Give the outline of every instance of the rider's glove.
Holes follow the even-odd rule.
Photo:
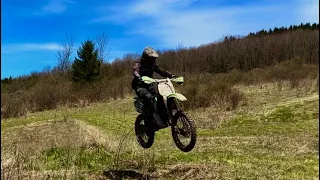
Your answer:
[[[141,77],[137,77],[139,85],[140,84],[144,83],[143,82]]]

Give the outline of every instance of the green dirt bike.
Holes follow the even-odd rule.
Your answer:
[[[146,76],[142,76],[142,81],[147,84],[152,84],[157,86],[159,93],[158,97],[155,97],[155,111],[152,116],[153,118],[147,120],[150,124],[146,125],[146,121],[146,117],[151,117],[146,115],[148,110],[144,105],[143,101],[139,97],[135,97],[134,105],[137,112],[140,113],[137,117],[135,123],[135,131],[137,138],[138,143],[144,148],[149,148],[153,145],[155,132],[161,129],[171,126],[172,136],[175,143],[177,147],[181,150],[185,152],[189,152],[194,148],[196,141],[197,136],[194,121],[187,117],[181,109],[179,108],[178,101],[187,101],[186,97],[181,94],[175,92],[172,82],[183,84],[184,80],[183,77],[174,78],[170,79],[169,78],[163,79],[153,79]]]

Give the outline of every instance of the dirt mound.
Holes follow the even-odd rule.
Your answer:
[[[76,120],[52,120],[47,122],[37,123],[31,124],[24,127],[14,128],[9,129],[2,133],[1,141],[2,147],[1,146],[2,154],[2,159],[11,159],[3,157],[9,153],[13,153],[19,151],[22,155],[26,155],[29,157],[40,152],[51,148],[62,147],[69,147],[74,148],[87,145],[94,144],[101,144],[106,143],[106,136],[97,128],[80,121]]]
[[[226,172],[225,168],[228,168],[223,165],[218,163],[212,163],[209,165],[208,163],[207,165],[203,164],[179,164],[168,166],[165,169],[157,170],[151,174],[151,179],[177,179],[181,180],[190,179],[222,179],[222,176],[224,172]]]

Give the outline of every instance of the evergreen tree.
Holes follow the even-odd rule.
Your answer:
[[[304,25],[302,22],[298,27],[298,28],[302,28]]]
[[[75,58],[75,60],[73,64],[72,65],[72,77],[75,82],[93,82],[99,76],[100,72],[100,67],[101,63],[98,58],[98,51],[95,47],[95,45],[92,41],[88,40],[81,44],[82,45],[77,52],[77,54],[79,58]]]
[[[280,26],[279,32],[281,33],[285,31],[285,29],[283,25],[281,28]]]
[[[311,24],[310,23],[306,23],[305,26],[306,29],[311,29]]]

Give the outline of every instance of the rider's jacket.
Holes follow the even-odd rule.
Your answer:
[[[173,76],[170,72],[166,71],[161,68],[155,63],[150,63],[143,61],[143,59],[139,60],[141,61],[136,62],[135,66],[133,68],[133,75],[134,77],[132,81],[132,89],[134,89],[138,86],[144,84],[138,79],[143,76],[147,76],[151,78],[153,78],[153,72],[155,72],[164,77],[167,77],[172,78]]]

